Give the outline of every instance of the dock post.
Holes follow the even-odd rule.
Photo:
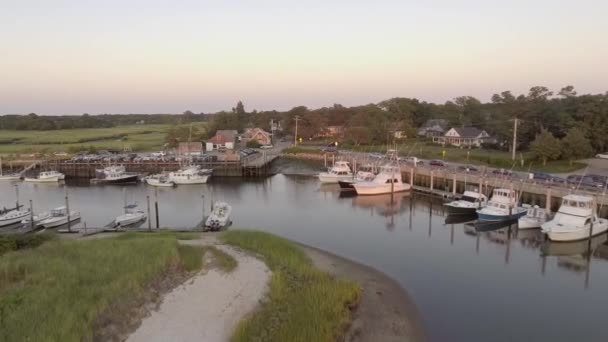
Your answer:
[[[333,153],[332,156],[332,166],[336,165],[335,164],[335,153]]]
[[[434,173],[431,169],[430,176],[430,191],[432,195],[433,187],[433,178],[434,180],[433,176]]]
[[[152,222],[151,216],[150,201],[150,196],[148,195],[146,196],[147,202],[147,208],[148,226],[148,230],[151,231],[152,227]]]
[[[456,174],[454,171],[453,178],[453,187],[452,192],[455,198],[457,185]]]
[[[155,214],[156,224],[156,228],[159,229],[159,218],[158,201],[158,189],[159,188],[155,187]]]
[[[327,167],[327,153],[324,153],[324,167]]]
[[[67,224],[68,232],[72,233],[71,232],[71,224],[70,209],[69,204],[68,191],[66,187],[65,192],[65,203],[67,215]]]
[[[31,200],[29,200],[30,208],[30,227],[32,231],[33,231],[35,227],[34,223],[33,206],[33,201]]]
[[[414,183],[414,172],[415,168],[413,166],[410,170],[410,186],[412,187],[414,186],[413,181]]]
[[[16,210],[19,210],[20,206],[19,201],[19,189],[18,184],[13,185],[15,186],[16,200]]]
[[[548,214],[549,212],[550,214],[551,206],[551,189],[549,186],[546,191],[546,203],[545,208]]]
[[[205,215],[205,196],[203,193],[202,198],[202,219],[204,225]]]

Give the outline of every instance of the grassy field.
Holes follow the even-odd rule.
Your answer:
[[[132,308],[137,305],[149,285],[155,281],[171,275],[180,270],[194,270],[202,268],[202,250],[198,247],[178,245],[176,238],[168,235],[152,234],[140,234],[136,236],[125,236],[121,238],[80,241],[59,240],[47,242],[36,248],[5,253],[0,259],[0,341],[80,341],[93,339],[95,326],[103,316],[105,321],[109,319],[124,320]]]
[[[358,304],[361,293],[360,287],[353,283],[335,279],[313,267],[312,263],[303,250],[286,240],[266,233],[249,231],[227,231],[220,236],[223,241],[257,254],[263,259],[272,271],[269,296],[258,311],[240,324],[232,339],[234,341],[289,341],[294,342],[303,341],[337,341],[350,323],[351,313],[348,306]]]
[[[59,151],[78,151],[91,147],[97,149],[112,149],[123,150],[126,146],[134,151],[150,151],[162,149],[167,130],[173,125],[158,125],[140,125],[120,126],[111,128],[89,129],[76,129],[41,131],[30,131],[0,130],[0,154],[7,155],[25,153],[49,153]],[[203,126],[207,123],[195,123],[194,125]]]

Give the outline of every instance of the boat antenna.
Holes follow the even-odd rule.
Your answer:
[[[579,190],[582,183],[583,178],[585,177],[588,171],[589,167],[589,165],[587,165],[583,174],[581,178],[580,178],[578,183],[575,189],[575,192],[576,194]]]

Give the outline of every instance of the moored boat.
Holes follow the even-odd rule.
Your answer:
[[[38,227],[42,221],[47,219],[51,217],[51,214],[48,212],[42,212],[44,213],[34,214],[33,217],[33,224],[34,228]],[[26,218],[21,221],[21,223],[25,226],[30,226],[32,221],[32,216],[28,215]]]
[[[486,206],[476,211],[479,221],[490,221],[495,222],[516,220],[525,215],[528,211],[524,208],[517,206],[517,196],[515,191],[510,189],[503,189],[499,188],[493,190],[493,195]]]
[[[372,195],[387,194],[399,192],[409,191],[411,188],[410,184],[404,183],[402,180],[401,172],[399,166],[388,164],[380,167],[380,172],[370,181],[355,182],[353,186],[358,195]]]
[[[125,167],[121,165],[114,165],[112,166],[105,167],[102,169],[96,169],[95,171],[96,177],[90,181],[93,183],[108,184],[122,184],[137,183],[139,179],[138,173],[127,172]]]
[[[76,211],[70,211],[68,216],[67,207],[63,206],[52,210],[49,218],[40,221],[39,226],[46,228],[51,228],[63,225],[80,219],[80,213]]]
[[[17,173],[5,174],[3,172],[3,168],[2,159],[0,156],[0,181],[5,180],[9,181],[12,180],[19,180],[21,177],[21,175]]]
[[[527,209],[526,215],[519,218],[518,223],[518,229],[525,229],[540,228],[542,224],[546,222],[548,214],[545,209],[540,207],[536,205],[532,206],[524,204],[522,207]]]
[[[26,182],[43,183],[55,183],[65,179],[65,175],[57,171],[51,170],[53,171],[44,171],[39,173],[38,176],[34,177],[27,177],[23,180]]]
[[[202,169],[198,166],[193,165],[179,170],[174,172],[170,172],[168,177],[168,181],[170,181],[177,185],[181,185],[202,184],[206,183],[211,176],[212,170]]]
[[[347,181],[353,179],[353,174],[351,170],[350,164],[346,161],[336,161],[334,165],[325,172],[319,173],[318,178],[323,183],[337,183],[340,181]]]
[[[117,217],[114,222],[116,226],[124,227],[142,221],[146,219],[146,215],[143,210],[139,209],[138,208],[137,204],[132,204],[125,206],[125,213]]]
[[[228,203],[224,202],[215,202],[211,213],[205,221],[205,229],[218,231],[226,227],[231,223],[230,218],[232,207]]]
[[[161,187],[174,187],[175,183],[174,182],[170,180],[168,175],[160,174],[156,174],[158,175],[152,175],[145,178],[146,185],[147,184],[152,186]]]
[[[30,212],[25,210],[12,210],[0,215],[0,226],[7,226],[12,224],[21,222],[21,221],[29,215],[30,215]]]
[[[374,169],[374,165],[363,165],[357,172],[354,179],[348,180],[342,180],[338,181],[341,190],[346,191],[355,191],[354,187],[354,183],[361,182],[372,181],[375,176]]]
[[[487,203],[487,198],[485,195],[478,192],[470,191],[465,191],[462,197],[458,200],[447,203],[444,204],[449,215],[475,215],[477,210],[484,207]]]
[[[547,234],[548,238],[553,241],[574,241],[587,239],[605,232],[608,230],[608,220],[604,219],[598,217],[596,201],[594,197],[586,195],[575,195],[571,194],[563,197],[561,206],[555,215],[552,220],[545,222],[541,227],[543,233]]]

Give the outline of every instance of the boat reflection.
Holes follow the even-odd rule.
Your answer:
[[[473,221],[477,219],[477,216],[474,214],[470,215],[448,215],[445,219],[445,224],[454,224],[465,223]]]

